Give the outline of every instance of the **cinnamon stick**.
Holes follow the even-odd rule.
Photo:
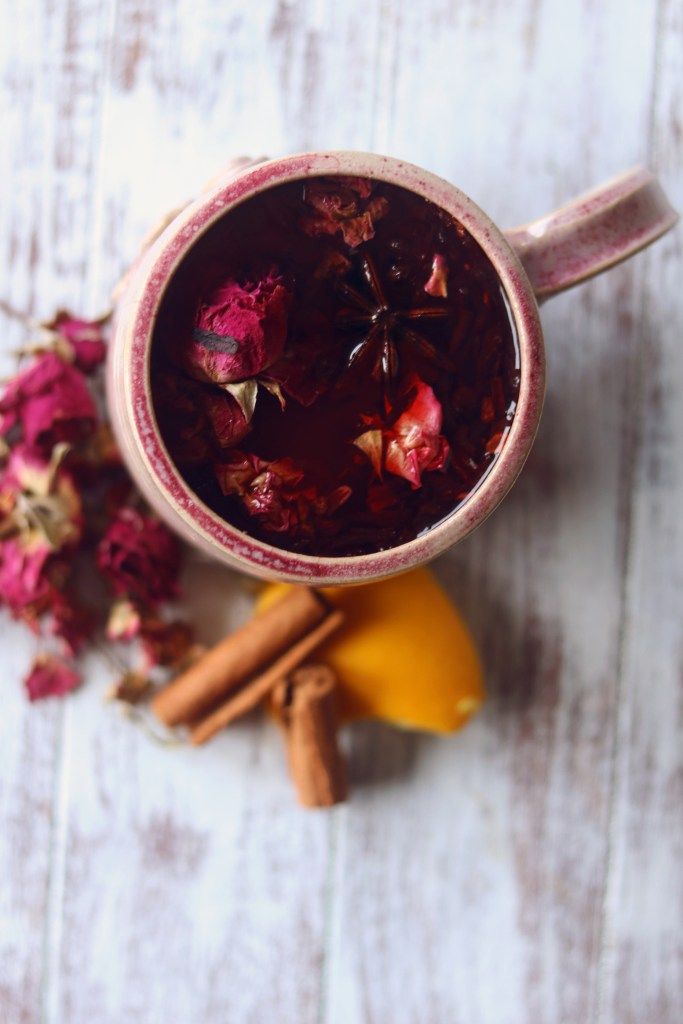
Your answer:
[[[289,768],[301,805],[308,807],[328,807],[345,800],[348,793],[346,764],[337,742],[336,679],[331,669],[324,665],[308,665],[299,669],[288,679],[279,683],[273,694],[273,702],[285,735]]]
[[[244,681],[258,671],[316,627],[327,614],[328,607],[317,591],[304,587],[297,587],[290,590],[282,599],[212,648],[154,697],[151,706],[158,718],[169,727],[194,721],[205,715]]]
[[[332,612],[310,632],[295,643],[270,665],[264,672],[248,681],[242,688],[232,695],[214,711],[193,726],[190,733],[190,742],[194,745],[202,745],[237,718],[246,713],[260,703],[276,685],[311,655],[315,649],[341,625],[344,617],[341,611],[337,610]]]

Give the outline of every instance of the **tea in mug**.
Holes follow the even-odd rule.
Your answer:
[[[162,302],[153,340],[151,378],[155,413],[168,452],[193,491],[222,518],[248,534],[282,549],[318,556],[351,556],[397,547],[430,530],[465,502],[487,475],[502,450],[514,416],[519,391],[520,363],[514,324],[500,280],[490,260],[464,226],[439,207],[403,187],[366,178],[318,176],[269,188],[232,209],[205,234],[177,270]]]

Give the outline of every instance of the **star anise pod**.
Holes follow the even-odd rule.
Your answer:
[[[450,310],[445,303],[404,308],[398,308],[390,301],[374,261],[369,253],[364,252],[357,255],[364,289],[360,290],[345,280],[338,282],[338,291],[345,304],[339,312],[337,323],[342,329],[361,332],[361,339],[352,349],[348,362],[350,368],[372,356],[373,362],[372,373],[383,381],[386,393],[391,397],[400,367],[403,346],[410,346],[423,357],[443,369],[452,370],[451,360],[433,345],[420,331],[421,325],[449,316]]]

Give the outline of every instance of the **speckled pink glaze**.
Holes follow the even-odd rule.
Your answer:
[[[544,349],[536,296],[547,296],[606,268],[653,240],[674,223],[676,217],[648,172],[632,172],[557,213],[505,235],[457,187],[418,167],[392,158],[356,152],[331,152],[296,155],[231,171],[218,185],[185,208],[160,234],[134,268],[116,314],[116,327],[108,367],[108,397],[114,429],[126,463],[147,500],[176,532],[208,554],[237,569],[265,578],[319,584],[352,584],[396,574],[426,562],[467,535],[493,511],[514,482],[530,450],[539,421],[544,393]],[[290,180],[322,174],[364,175],[405,187],[438,204],[462,222],[486,252],[496,268],[508,298],[517,329],[521,359],[521,384],[517,411],[506,443],[494,466],[467,501],[448,518],[419,538],[387,551],[353,557],[331,558],[297,555],[258,541],[222,520],[190,490],[174,466],[161,439],[153,413],[149,377],[150,346],[158,308],[172,274],[197,239],[233,206],[265,189]]]
[[[516,229],[506,232],[506,236],[517,253],[527,273],[539,301],[575,285],[617,264],[656,240],[676,223],[678,215],[669,203],[657,179],[645,168],[636,168],[587,193],[547,216]]]

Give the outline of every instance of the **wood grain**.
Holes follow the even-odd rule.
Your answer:
[[[0,249],[3,271],[0,297],[17,309],[38,314],[49,312],[56,302],[87,306],[83,277],[94,204],[93,189],[101,90],[101,58],[105,37],[107,3],[81,2],[76,7],[26,2],[19,13],[11,4],[0,7],[0,102],[3,143],[1,150]],[[0,899],[0,1018],[10,1024],[30,1024],[41,1019],[51,980],[53,931],[51,913],[60,901],[55,876],[61,831],[64,794],[61,789],[65,706],[57,704],[29,707],[20,684],[30,662],[36,642],[2,616],[1,626],[4,660],[3,713],[0,720],[0,877],[3,881]],[[17,364],[11,353],[24,339],[20,325],[2,318],[2,371],[7,374]]]
[[[348,733],[352,802],[325,814],[300,811],[291,793],[277,729],[265,720],[242,721],[205,750],[162,750],[101,704],[112,670],[97,657],[87,662],[88,685],[69,702],[28,708],[18,683],[35,643],[5,618],[0,625],[6,677],[0,736],[0,1019],[3,1024],[225,1023],[340,1024],[676,1024],[683,1001],[681,739],[682,374],[681,231],[647,254],[543,308],[551,382],[539,438],[523,476],[499,513],[435,567],[474,629],[484,652],[492,699],[473,725],[452,741],[413,736],[366,724]],[[19,18],[9,1],[0,7],[0,104],[4,137],[0,155],[0,297],[42,315],[65,302],[96,314],[147,228],[235,154],[339,147],[374,149],[416,161],[459,184],[505,227],[541,214],[595,182],[639,161],[653,163],[680,207],[682,0],[616,0],[580,5],[557,0],[346,0],[220,0],[28,0]],[[252,595],[237,577],[192,557],[187,570],[187,600],[208,641],[246,618]],[[3,368],[21,331],[3,319]]]
[[[523,477],[494,518],[438,564],[439,574],[464,607],[485,652],[491,695],[489,707],[456,744],[384,737],[388,751],[400,742],[420,783],[411,794],[403,781],[350,811],[339,900],[340,925],[334,959],[331,1021],[382,1021],[391,1005],[393,1022],[465,1020],[490,1023],[591,1020],[597,1011],[603,885],[606,877],[630,461],[633,457],[632,412],[627,403],[633,384],[642,260],[549,305],[545,311],[550,387],[540,435]],[[419,13],[406,7],[399,38],[396,95],[404,97],[388,147],[408,157],[431,148],[429,163],[460,182],[505,224],[525,218],[530,200],[547,210],[606,171],[645,158],[655,34],[653,11],[631,10],[633,36],[620,33],[624,7],[615,3],[580,9],[575,5],[502,5],[484,19],[480,4],[452,8],[454,21],[418,31]],[[454,96],[456,142],[428,125],[431,100],[445,121],[445,96]],[[420,71],[430,59],[441,67],[438,95],[420,90]],[[466,102],[473,68],[493,60],[496,69]],[[367,848],[380,868],[362,875],[353,868]],[[548,175],[533,171],[541,139]],[[410,972],[401,952],[410,935]],[[535,39],[528,44],[527,27],[536,19]],[[482,113],[495,111],[495,132]],[[604,85],[620,79],[620,91]],[[628,60],[628,82],[620,70]]]
[[[645,256],[639,307],[638,332],[641,339],[637,369],[640,404],[627,556],[626,598],[622,643],[622,676],[619,694],[610,839],[610,869],[606,894],[603,936],[604,974],[601,1021],[675,1021],[680,1016],[683,992],[683,823],[683,529],[680,510],[683,499],[683,410],[681,406],[683,307],[680,290],[682,246],[680,228]],[[651,159],[676,189],[672,197],[679,210],[683,207],[683,189],[679,170],[683,159],[683,55],[680,44],[683,33],[683,6],[668,1],[660,5],[656,70],[653,84],[650,129]]]

